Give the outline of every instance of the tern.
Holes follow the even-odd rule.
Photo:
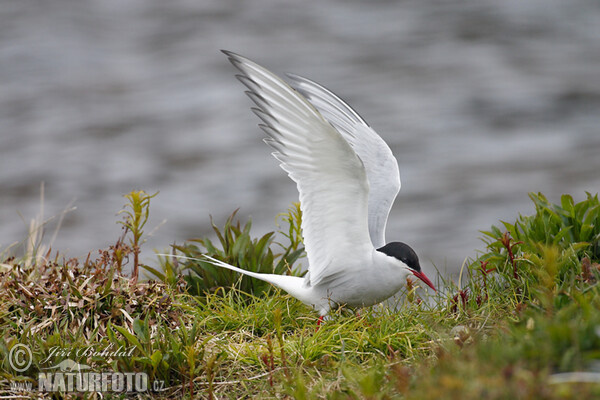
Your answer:
[[[251,272],[205,255],[212,264],[268,282],[315,309],[320,315],[319,324],[333,307],[347,306],[354,308],[373,306],[389,298],[406,286],[408,276],[414,275],[435,291],[435,287],[421,269],[417,253],[408,245],[401,242],[385,243],[385,231],[389,212],[401,186],[398,164],[386,142],[348,105],[328,89],[304,77],[288,74],[290,84],[251,60],[232,52],[223,50],[231,63],[242,73],[236,76],[249,90],[245,92],[257,106],[252,109],[262,122],[259,126],[268,136],[263,140],[274,150],[273,155],[297,186],[302,214],[303,239],[308,260],[307,274],[301,277]]]

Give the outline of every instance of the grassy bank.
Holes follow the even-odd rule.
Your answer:
[[[136,255],[143,244],[143,227],[149,211],[150,197],[137,191],[123,214],[124,235],[110,248],[93,254],[86,260],[64,260],[59,253],[35,253],[16,259],[5,253],[0,274],[0,348],[1,396],[58,396],[96,398],[98,393],[37,393],[39,374],[69,358],[96,371],[144,372],[148,377],[150,391],[139,394],[104,393],[104,397],[267,398],[545,399],[591,399],[600,397],[600,270],[600,206],[597,195],[575,204],[570,196],[563,196],[560,204],[551,204],[541,195],[531,195],[537,212],[483,232],[485,248],[476,259],[465,262],[460,283],[443,282],[444,289],[431,298],[411,282],[401,300],[387,306],[355,312],[341,309],[317,331],[315,313],[291,297],[268,286],[198,262],[159,256],[161,268],[139,266]],[[215,226],[217,242],[206,239],[191,241],[172,250],[192,258],[205,252],[246,268],[298,274],[303,262],[299,228],[300,212],[294,206],[280,217],[279,235],[252,236],[250,224],[240,225],[232,216],[221,229]],[[20,343],[31,350],[31,364],[25,371],[15,371],[10,352]],[[154,280],[139,282],[121,272],[127,263],[153,274]]]

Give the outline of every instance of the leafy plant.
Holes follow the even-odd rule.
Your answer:
[[[516,241],[515,245],[516,251],[539,254],[541,245],[556,246],[562,249],[572,247],[578,256],[589,255],[593,261],[598,261],[600,257],[600,203],[597,195],[587,194],[587,199],[575,204],[571,195],[562,195],[560,205],[550,203],[543,194],[530,193],[530,197],[535,205],[535,214],[531,216],[520,216],[513,225],[502,221],[505,231]],[[491,257],[499,256],[498,251],[504,249],[508,250],[506,241],[505,234],[500,228],[493,226],[491,230],[483,232],[488,239],[488,248],[494,251]]]
[[[150,199],[156,196],[158,192],[152,195],[148,195],[144,190],[136,191],[135,190],[124,196],[129,202],[118,214],[124,214],[124,219],[117,222],[122,224],[127,231],[131,232],[132,236],[130,240],[131,247],[133,250],[134,260],[132,276],[132,282],[137,283],[139,272],[139,259],[140,247],[142,243],[143,229],[149,217],[149,211]]]
[[[278,223],[278,233],[288,239],[289,244],[277,243],[282,247],[284,251],[296,251],[303,248],[302,230],[301,226],[302,222],[302,213],[299,202],[294,202],[288,209],[287,211],[277,215]],[[285,229],[285,225],[287,225],[287,229]]]
[[[299,270],[294,265],[305,253],[301,242],[299,225],[301,219],[298,206],[294,206],[285,213],[279,215],[280,220],[288,226],[279,232],[290,241],[285,244],[275,242],[275,232],[268,233],[259,238],[253,238],[251,234],[251,220],[242,225],[235,218],[237,210],[230,215],[222,228],[217,227],[211,217],[211,224],[219,243],[214,243],[210,238],[193,239],[181,246],[174,245],[173,248],[186,257],[178,262],[176,257],[161,259],[163,273],[158,272],[158,276],[173,283],[177,274],[182,274],[188,286],[188,290],[191,294],[198,295],[217,291],[221,288],[229,289],[235,287],[242,292],[259,296],[271,292],[271,284],[242,275],[226,269],[217,267],[202,260],[202,255],[206,254],[223,261],[254,272],[280,274],[299,274]],[[282,248],[280,252],[273,250],[275,244]]]
[[[486,251],[470,264],[468,270],[471,280],[470,287],[457,289],[458,293],[451,298],[451,309],[457,311],[459,304],[462,308],[479,307],[490,299],[490,291],[497,294],[502,293],[501,298],[510,301],[504,302],[517,310],[532,304],[549,310],[564,305],[570,301],[570,293],[575,288],[581,288],[596,280],[598,269],[591,267],[596,265],[600,258],[599,250],[600,234],[600,203],[597,195],[586,193],[586,199],[576,204],[570,195],[562,195],[560,204],[553,204],[541,193],[528,194],[535,206],[535,214],[527,216],[520,215],[514,223],[502,222],[502,228],[493,225],[489,231],[483,231]]]
[[[562,222],[545,232],[537,229],[548,222],[559,223],[548,211],[557,212],[557,205],[547,204],[535,210],[537,214],[516,219],[519,232],[494,227],[485,236],[488,249],[463,270],[471,277],[458,283],[444,282],[449,295],[420,300],[418,292],[398,301],[397,307],[377,307],[354,313],[337,313],[316,331],[316,315],[298,301],[275,290],[266,296],[241,293],[234,276],[231,290],[208,290],[195,297],[182,272],[189,272],[199,281],[200,277],[168,257],[169,269],[161,271],[164,282],[142,282],[134,286],[121,272],[121,265],[131,258],[133,248],[119,239],[114,246],[99,253],[97,260],[67,260],[58,255],[52,260],[45,256],[26,268],[26,259],[0,259],[6,267],[0,273],[0,375],[0,390],[4,397],[17,398],[27,395],[15,383],[28,382],[35,388],[37,373],[70,356],[55,354],[46,362],[54,347],[66,350],[93,348],[99,351],[125,349],[127,356],[76,353],[76,361],[91,366],[94,371],[146,372],[154,390],[136,395],[142,398],[205,398],[280,397],[285,393],[298,399],[395,398],[427,400],[440,399],[599,399],[597,363],[600,358],[600,266],[594,250],[593,237],[580,234],[596,203],[595,196],[588,196],[587,205],[573,204],[575,220]],[[234,222],[235,213],[212,243],[214,252],[250,264],[251,257],[267,259],[271,250],[270,273],[285,255],[300,251],[299,216],[280,216],[283,243],[276,243],[275,235],[252,239],[249,226]],[[25,372],[15,371],[10,364],[10,352],[17,343],[27,345],[33,353],[32,366]],[[96,393],[54,393],[53,397],[76,398],[98,397]],[[556,240],[562,229],[576,230],[579,226],[579,238],[567,234]],[[597,231],[597,220],[590,216],[591,231]],[[194,242],[200,252],[210,242]],[[290,220],[295,224],[293,231],[285,223]],[[282,272],[298,266],[297,260]]]

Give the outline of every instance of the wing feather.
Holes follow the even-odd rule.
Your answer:
[[[385,246],[385,231],[389,213],[401,186],[398,164],[389,147],[385,142],[366,122],[361,116],[336,95],[318,83],[297,75],[288,74],[292,86],[306,98],[336,130],[340,132],[352,147],[364,164],[370,188],[368,206],[369,232],[373,245],[377,248]]]
[[[333,279],[347,268],[357,268],[362,264],[356,261],[373,251],[368,232],[368,185],[366,172],[362,162],[350,145],[342,136],[303,96],[274,74],[246,58],[233,53],[224,51],[234,66],[242,73],[238,78],[249,90],[248,94],[257,107],[252,109],[264,124],[259,125],[268,136],[264,141],[274,149],[273,156],[280,161],[280,165],[297,184],[303,216],[302,225],[304,242],[309,262],[308,283],[314,286],[325,280]]]

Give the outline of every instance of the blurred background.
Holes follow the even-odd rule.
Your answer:
[[[210,234],[209,214],[219,225],[238,207],[241,220],[252,217],[256,235],[276,229],[275,216],[298,198],[295,186],[272,159],[234,70],[219,49],[228,49],[247,56],[277,73],[294,72],[321,83],[349,102],[388,143],[398,159],[403,186],[388,222],[387,239],[407,242],[415,248],[427,273],[435,265],[444,273],[457,271],[464,259],[482,247],[479,230],[534,211],[526,193],[541,191],[557,203],[563,193],[572,193],[577,201],[600,188],[600,4],[597,0],[463,1],[416,0],[406,1],[170,0],[4,0],[0,8],[0,250],[26,238],[28,221],[40,213],[40,183],[45,182],[44,216],[54,216],[73,205],[51,247],[77,258],[114,243],[121,231],[116,214],[126,202],[122,195],[136,188],[160,194],[151,201],[151,217],[145,232],[166,221],[145,244],[142,261],[156,265],[153,249],[165,250],[173,242]],[[50,222],[45,242],[49,244],[57,218]]]

